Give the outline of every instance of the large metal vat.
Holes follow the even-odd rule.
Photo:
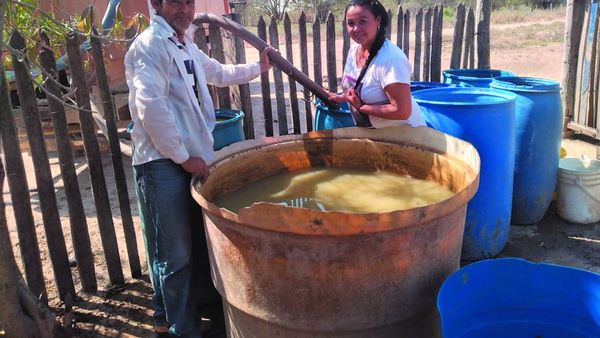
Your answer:
[[[478,189],[479,157],[474,147],[468,143],[425,127],[404,127],[382,129],[346,128],[236,143],[218,152],[207,181],[201,185],[196,177],[192,183],[192,194],[203,209],[214,283],[223,297],[229,337],[435,337],[438,333],[435,306],[436,294],[443,280],[459,266],[467,203]],[[453,197],[433,205],[402,211],[362,214],[343,212],[324,212],[265,203],[258,203],[234,213],[210,203],[215,197],[279,172],[321,166],[336,166],[383,170],[439,182],[456,193]]]

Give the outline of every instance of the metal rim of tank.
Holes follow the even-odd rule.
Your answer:
[[[290,135],[273,137],[236,143],[217,152],[214,160],[208,164],[212,171],[240,157],[266,147],[280,147],[293,143],[320,140],[348,140],[380,142],[419,149],[449,158],[465,164],[467,178],[463,185],[452,197],[437,203],[417,208],[381,213],[358,213],[335,211],[320,211],[309,209],[288,207],[266,202],[256,203],[235,213],[214,204],[203,196],[203,188],[209,184],[211,177],[203,184],[196,175],[191,181],[191,192],[194,199],[205,211],[232,222],[264,230],[309,235],[352,235],[388,231],[412,226],[437,219],[465,205],[474,195],[478,188],[480,159],[476,150],[470,143],[426,127],[415,128],[407,126],[393,128],[376,129],[358,128],[344,128],[311,132],[301,135]],[[364,227],[340,227],[339,224],[360,224]],[[295,224],[291,227],[282,227],[282,224]]]

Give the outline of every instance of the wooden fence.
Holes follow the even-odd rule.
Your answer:
[[[600,139],[600,78],[599,74],[600,64],[599,46],[600,42],[600,17],[598,11],[599,7],[597,1],[588,1],[568,0],[567,5],[567,18],[565,38],[563,93],[563,98],[566,128]]]
[[[0,117],[2,121],[2,139],[5,165],[14,213],[21,257],[23,262],[26,281],[33,293],[47,299],[45,279],[55,281],[61,300],[76,293],[57,204],[55,185],[51,174],[49,157],[28,61],[24,56],[25,42],[18,32],[13,32],[10,41],[13,52],[12,59],[23,119],[34,167],[38,198],[41,209],[49,255],[53,266],[54,278],[44,277],[40,256],[40,248],[35,229],[30,192],[19,142],[17,126],[9,99],[0,100]],[[115,107],[104,67],[102,41],[95,34],[91,39],[91,51],[103,107],[105,136],[108,140],[116,186],[108,188],[103,170],[96,125],[90,107],[90,95],[79,47],[81,42],[79,34],[71,33],[65,39],[80,128],[91,183],[103,254],[111,285],[124,283],[124,276],[110,204],[112,195],[118,200],[127,252],[127,260],[131,276],[137,279],[142,274],[124,170],[121,152],[115,119]],[[48,46],[48,38],[42,35],[40,39],[39,59],[47,78],[44,85],[51,111],[50,116],[68,209],[73,249],[77,262],[78,280],[84,293],[97,291],[97,273],[73,155],[71,137],[62,97],[64,88],[58,83],[54,53]],[[244,131],[248,139],[262,135],[273,136],[275,119],[279,135],[313,130],[312,107],[309,93],[302,91],[291,78],[287,78],[287,97],[283,75],[280,70],[274,69],[269,73],[263,73],[260,80],[264,125],[255,124],[253,116],[250,86],[246,84],[228,88],[213,89],[216,105],[221,108],[239,107],[245,112]],[[325,22],[308,22],[303,13],[295,26],[299,40],[295,45],[289,16],[285,16],[283,36],[277,31],[278,27],[273,19],[268,25],[261,17],[257,27],[258,35],[276,48],[285,49],[285,55],[290,62],[296,62],[305,74],[309,74],[316,82],[334,90],[338,84],[336,43],[340,39],[342,59],[346,58],[350,44],[348,34],[336,37],[336,25],[342,22],[330,14]],[[409,55],[413,55],[415,81],[439,81],[441,76],[443,7],[437,6],[412,12],[398,7],[396,14],[389,13],[394,24],[387,33],[389,38],[395,33],[395,43]],[[453,38],[451,68],[474,67],[474,13],[461,4],[457,9],[457,17]],[[226,53],[233,55],[233,62],[242,63],[246,61],[244,42],[234,38],[232,48],[224,48],[223,33],[219,28],[210,26],[208,30],[208,44],[203,28],[196,33],[195,40],[199,47],[225,63]],[[294,60],[294,47],[299,49],[300,60]],[[274,86],[275,104],[272,104],[271,82]],[[312,37],[307,32],[308,24],[312,24]],[[308,54],[308,44],[312,44],[313,54]],[[322,48],[326,48],[326,59],[322,59]],[[291,112],[291,120],[288,124],[288,105]],[[272,117],[274,106],[277,118]],[[234,13],[233,20],[240,21]],[[412,44],[415,51],[409,53]],[[415,23],[412,31],[411,20]]]

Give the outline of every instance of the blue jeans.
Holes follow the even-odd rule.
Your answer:
[[[167,159],[161,159],[134,166],[134,173],[136,184],[136,190],[150,273],[154,290],[152,301],[154,312],[153,318],[156,326],[167,326],[171,335],[186,337],[201,337],[197,323],[199,307],[220,301],[210,278],[210,268],[203,225],[201,209],[193,199],[190,192],[191,175],[179,165]]]

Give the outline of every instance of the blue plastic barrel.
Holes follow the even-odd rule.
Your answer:
[[[562,119],[562,110],[560,94],[560,84],[555,81],[535,78],[517,77],[501,77],[493,79],[491,84],[492,88],[507,90],[517,94],[515,117],[516,118],[515,131],[516,142],[512,213],[511,224],[533,224],[539,222],[544,216],[552,199],[556,185],[561,137]]]
[[[350,127],[354,127],[355,125],[347,102],[341,103],[338,109],[331,108],[318,99],[316,99],[315,102],[316,111],[315,113],[314,130],[323,130]]]
[[[500,252],[507,242],[511,215],[514,162],[514,121],[516,95],[510,92],[486,88],[447,87],[417,91],[413,95],[420,107],[425,120],[430,127],[472,143],[478,151],[481,158],[480,182],[478,191],[468,205],[465,226],[465,235],[463,243],[462,259],[472,260],[492,257]]]
[[[450,84],[437,82],[426,82],[414,81],[410,83],[410,89],[411,93],[416,91],[435,88],[446,87],[450,86]]]
[[[517,76],[514,73],[502,70],[484,69],[450,69],[442,72],[443,76],[443,83],[452,84],[459,86],[462,84],[468,84],[475,87],[479,87],[488,88],[490,85],[493,78],[503,76]]]
[[[600,337],[600,274],[569,267],[547,264],[537,264],[514,258],[505,258],[480,261],[466,266],[450,275],[442,285],[438,295],[437,304],[440,315],[443,337],[448,338],[506,338],[532,338],[536,337],[551,338],[585,338]]]
[[[217,109],[215,110],[217,121],[213,133],[214,143],[213,148],[215,151],[236,142],[243,141],[245,138],[243,127],[243,121],[244,113],[238,110],[222,109]]]

